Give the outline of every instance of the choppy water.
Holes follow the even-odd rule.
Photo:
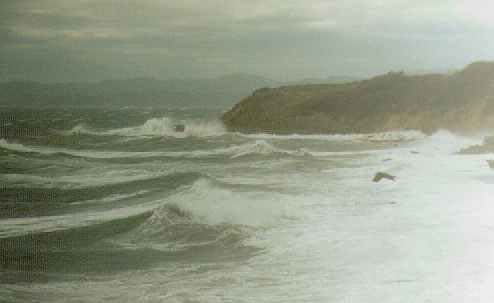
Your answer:
[[[0,302],[489,302],[493,295],[494,267],[494,174],[484,162],[492,155],[464,156],[454,154],[462,147],[478,142],[479,138],[464,138],[443,131],[427,137],[414,131],[364,135],[273,136],[268,134],[246,135],[226,132],[217,118],[221,113],[204,110],[161,111],[124,109],[112,111],[5,111],[1,113],[0,166],[1,197],[0,206]],[[376,171],[386,171],[399,177],[396,182],[371,183]],[[176,123],[184,123],[187,129],[182,133],[172,130]]]

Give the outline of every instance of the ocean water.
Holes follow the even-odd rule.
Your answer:
[[[416,131],[345,135],[301,135],[279,136],[267,134],[247,135],[227,132],[219,121],[220,111],[201,109],[166,110],[144,109],[122,109],[103,111],[81,110],[1,111],[0,118],[0,302],[490,302],[494,295],[494,174],[485,161],[494,155],[458,155],[460,148],[481,142],[481,137],[462,137],[443,130],[429,136]],[[397,176],[396,181],[371,182],[377,171],[384,171]],[[178,122],[186,126],[184,133],[173,131]]]

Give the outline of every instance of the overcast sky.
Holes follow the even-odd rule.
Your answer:
[[[448,0],[192,0],[0,0],[0,80],[21,79],[48,81],[70,81],[141,77],[211,77],[231,73],[250,73],[281,80],[291,80],[309,77],[325,77],[335,75],[364,76],[395,70],[423,71],[459,68],[473,60],[494,60],[494,2],[474,0],[456,1]]]

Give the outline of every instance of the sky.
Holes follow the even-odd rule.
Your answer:
[[[249,73],[281,81],[336,76],[363,77],[393,71],[425,72],[455,70],[475,60],[494,60],[494,2],[489,0],[298,0],[154,0],[0,0],[0,81],[13,80],[31,80],[47,82],[76,81],[146,77],[166,78],[179,77],[215,77],[232,73]]]

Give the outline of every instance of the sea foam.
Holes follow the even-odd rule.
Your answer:
[[[218,120],[199,120],[189,119],[183,120],[166,117],[161,117],[159,118],[153,118],[149,119],[141,125],[107,130],[95,130],[85,124],[78,124],[71,129],[62,133],[66,135],[86,134],[90,135],[111,136],[136,137],[172,137],[176,138],[199,137],[212,137],[224,135],[226,131],[222,123]],[[185,127],[184,131],[180,132],[175,130],[175,125],[184,125]]]

